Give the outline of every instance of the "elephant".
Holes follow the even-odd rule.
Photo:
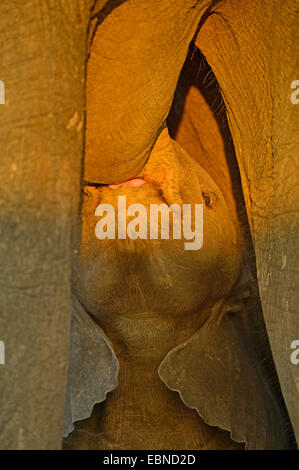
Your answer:
[[[0,136],[3,152],[3,173],[12,181],[1,188],[1,246],[2,260],[0,333],[6,349],[6,364],[1,366],[2,382],[0,447],[24,449],[90,448],[103,449],[132,448],[295,449],[299,433],[298,395],[299,391],[298,367],[289,359],[298,330],[298,255],[296,240],[298,225],[296,165],[296,104],[290,99],[297,57],[294,49],[298,11],[293,2],[245,0],[178,0],[174,2],[153,0],[57,0],[53,6],[23,0],[13,7],[5,0],[0,7],[3,26],[2,67],[6,94]],[[94,232],[96,207],[101,201],[115,205],[116,198],[124,195],[133,203],[201,203],[204,211],[204,243],[199,251],[184,251],[181,240],[97,240]],[[21,18],[29,17],[27,34]]]

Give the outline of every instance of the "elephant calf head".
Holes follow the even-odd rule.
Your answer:
[[[240,276],[242,264],[242,244],[241,235],[230,213],[222,194],[216,184],[199,164],[189,157],[180,146],[170,139],[166,128],[160,135],[139,180],[133,180],[138,187],[133,187],[128,183],[95,187],[89,186],[85,188],[86,195],[84,200],[82,216],[82,236],[79,256],[77,260],[75,272],[75,295],[94,317],[100,320],[110,315],[120,315],[132,312],[156,311],[163,315],[182,316],[204,307],[211,307],[229,296],[233,287]],[[95,228],[99,218],[96,214],[96,209],[99,204],[110,204],[115,210],[115,220],[118,221],[118,201],[120,196],[125,196],[127,208],[132,204],[142,204],[147,210],[146,220],[140,222],[146,224],[143,239],[118,239],[119,232],[115,234],[115,239],[107,239],[100,240],[96,237]],[[153,204],[168,206],[176,204],[180,211],[181,239],[173,239],[173,220],[170,216],[169,239],[151,239],[151,226],[150,209]],[[195,226],[195,204],[203,204],[203,227],[196,226],[193,233],[203,229],[203,246],[194,250],[192,244],[197,242],[183,238],[183,204],[190,204],[192,217],[191,225]],[[162,222],[159,218],[160,228]]]

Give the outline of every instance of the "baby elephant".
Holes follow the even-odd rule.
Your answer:
[[[164,127],[142,172],[130,180],[109,185],[87,184],[84,191],[80,245],[74,263],[72,335],[65,433],[65,449],[237,449],[245,447],[253,449],[288,448],[284,412],[274,391],[269,386],[260,353],[259,321],[251,306],[251,279],[243,257],[244,242],[242,232],[215,182],[168,134]]]

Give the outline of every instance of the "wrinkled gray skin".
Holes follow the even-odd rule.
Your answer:
[[[86,33],[91,7],[98,12],[108,2],[85,0],[61,0],[54,4],[21,1],[16,4],[3,0],[0,6],[1,27],[3,32],[1,47],[1,79],[6,83],[7,105],[1,106],[2,116],[0,135],[2,178],[6,178],[1,187],[1,242],[0,339],[6,341],[7,365],[1,366],[0,445],[1,449],[61,449],[64,416],[69,342],[72,231],[78,210],[80,186],[80,162],[82,154],[82,119],[84,103],[84,73]],[[196,43],[208,59],[222,90],[240,170],[247,211],[255,248],[259,284],[264,316],[281,387],[295,433],[299,440],[298,383],[298,367],[290,363],[290,345],[298,334],[298,270],[299,260],[297,237],[299,231],[298,190],[296,159],[298,153],[297,108],[290,100],[290,84],[295,79],[297,15],[294,1],[260,1],[230,0],[204,2],[206,8],[199,8],[195,23],[200,24]],[[154,28],[155,40],[151,42],[152,60],[157,68],[164,69],[159,38],[164,26],[163,22]],[[155,84],[148,83],[148,88],[139,90],[148,106],[155,97]],[[188,26],[188,9],[201,3],[188,1],[180,16]],[[174,54],[176,41],[171,40],[167,49],[169,55]],[[162,3],[166,11],[173,12],[173,3],[167,1]],[[146,5],[155,12],[156,1],[150,0]],[[128,176],[134,176],[128,162]],[[172,89],[166,103],[171,103]],[[180,67],[185,59],[182,53]]]

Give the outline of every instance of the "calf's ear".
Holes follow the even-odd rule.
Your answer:
[[[103,331],[87,313],[77,299],[73,298],[72,303],[71,344],[70,350],[67,392],[65,415],[65,426],[64,435],[67,436],[74,428],[74,422],[88,418],[91,414],[94,405],[105,400],[107,393],[113,390],[117,385],[117,380],[119,365],[111,344]]]
[[[226,304],[226,314],[221,318],[223,312],[207,323],[188,340],[178,346],[168,353],[160,365],[159,376],[168,388],[179,393],[182,400],[188,407],[196,409],[203,420],[208,424],[229,431],[233,440],[245,443],[247,449],[285,449],[292,448],[293,444],[288,417],[281,396],[264,326],[257,299],[248,300],[246,309],[239,290],[239,298],[231,303],[232,310],[228,311],[230,302]]]

